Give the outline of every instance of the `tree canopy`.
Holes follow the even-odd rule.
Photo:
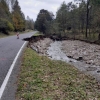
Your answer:
[[[37,17],[35,24],[35,29],[37,29],[39,31],[44,33],[45,35],[46,31],[46,23],[52,21],[53,20],[53,16],[52,13],[49,12],[49,11],[42,9],[41,9]]]
[[[27,30],[26,25],[27,22],[26,22],[24,13],[21,11],[21,6],[20,8],[18,0],[0,0],[0,32],[2,32],[8,34],[9,31],[24,31],[26,28]],[[33,23],[29,23],[29,26],[33,26],[31,25],[35,26],[32,24],[34,24],[32,18],[31,21]],[[35,29],[33,27],[31,28],[27,27],[30,29]]]

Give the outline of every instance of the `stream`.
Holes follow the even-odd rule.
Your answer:
[[[52,43],[51,43],[49,47],[48,46],[47,54],[50,59],[55,60],[60,60],[70,64],[73,65],[82,72],[88,75],[89,75],[93,76],[96,80],[100,82],[100,66],[90,65],[92,64],[86,64],[83,60],[79,61],[76,60],[71,58],[68,58],[65,53],[61,50],[62,46],[62,42],[60,41],[56,41]]]

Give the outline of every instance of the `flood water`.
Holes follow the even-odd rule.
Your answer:
[[[47,54],[50,59],[55,60],[60,60],[75,66],[75,67],[86,74],[91,75],[95,78],[100,82],[100,66],[90,65],[92,64],[87,64],[83,61],[78,61],[74,59],[68,58],[65,53],[61,50],[62,46],[62,42],[60,41],[56,41],[52,43],[51,43],[49,48],[48,46]]]

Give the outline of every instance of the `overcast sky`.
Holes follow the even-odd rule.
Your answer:
[[[56,14],[57,10],[60,6],[62,4],[63,0],[17,0],[19,1],[19,4],[23,13],[24,13],[26,17],[27,15],[35,21],[37,17],[37,15],[41,9],[43,9],[47,10],[51,12],[53,12],[54,16]],[[74,0],[64,0],[66,3],[66,5],[69,1],[70,2]]]

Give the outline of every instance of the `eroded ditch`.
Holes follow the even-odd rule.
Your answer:
[[[56,42],[58,41],[51,43],[50,47],[48,47],[47,54],[49,57],[50,58],[54,60],[61,60],[66,62],[72,65],[73,65],[81,71],[85,73],[86,74],[87,74],[91,75],[99,81],[100,81],[100,66],[92,65],[93,64],[88,64],[83,60],[80,61],[67,57],[65,53],[63,52],[62,47],[62,42]]]
[[[62,41],[53,41],[49,38],[45,38],[41,40],[42,39],[40,39],[36,41],[31,41],[31,43],[29,43],[30,47],[35,50],[40,54],[48,56],[50,59],[55,60],[59,60],[64,61],[70,64],[75,66],[77,68],[82,72],[86,74],[91,75],[95,78],[100,82],[100,66],[98,62],[97,66],[95,63],[90,63],[92,62],[86,63],[89,61],[88,58],[86,62],[84,59],[84,56],[83,56],[87,51],[86,47],[85,49],[85,46],[86,45],[80,44],[80,40],[76,42],[79,42],[79,44],[81,45],[79,47],[76,46],[76,44],[74,45],[75,49],[76,47],[79,48],[81,49],[79,50],[82,52],[83,52],[82,49],[83,51],[84,49],[84,52],[83,55],[80,56],[80,52],[76,49],[76,51],[72,48],[71,47],[71,51],[68,49],[69,53],[67,53],[67,49],[66,48],[70,48],[72,45],[67,46],[66,43],[66,41],[69,42],[71,42],[71,40]],[[99,48],[99,49],[95,49],[98,51],[100,51],[100,50],[100,46],[98,47],[99,46],[95,46]],[[93,56],[91,55],[93,53],[95,53],[91,51],[91,52],[90,56],[89,54],[88,57],[89,57]],[[87,44],[87,48],[89,46],[92,47],[92,45],[91,44]],[[98,61],[100,57],[99,54],[99,53],[97,53],[99,58],[98,57]],[[72,56],[73,52],[72,54],[73,51],[76,55]],[[80,48],[80,47],[81,46],[82,47],[82,45],[84,46],[83,48]],[[91,61],[94,61],[92,60],[94,59],[90,60]],[[76,52],[77,50],[77,53],[74,52]],[[75,41],[77,40],[73,41],[75,42]],[[94,49],[92,50],[94,51]],[[75,58],[76,56],[76,60]],[[79,59],[80,58],[82,59]]]

